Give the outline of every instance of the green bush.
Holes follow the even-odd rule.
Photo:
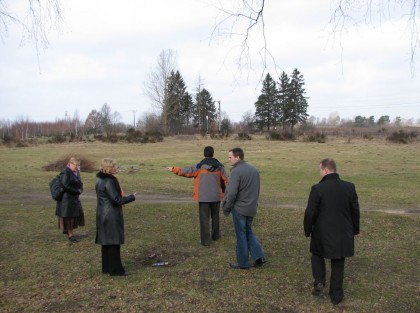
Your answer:
[[[67,142],[67,140],[66,136],[58,134],[59,135],[55,135],[48,141],[51,143],[62,143]]]
[[[142,138],[142,134],[141,131],[135,130],[133,129],[135,128],[130,128],[127,132],[125,137],[126,141],[130,143],[137,142],[141,142]]]
[[[163,142],[163,136],[160,132],[156,131],[152,132],[146,132],[145,135],[146,136],[150,139],[149,140],[145,142]]]
[[[394,132],[386,138],[387,140],[392,142],[397,143],[407,144],[413,141],[417,138],[417,134],[418,135],[416,131],[408,132],[402,131],[404,130],[399,130],[398,132]]]
[[[287,141],[292,141],[296,138],[294,134],[290,132],[286,131],[281,131],[283,132],[270,132],[267,137],[268,140],[272,140]]]
[[[305,137],[304,141],[309,142],[313,142],[324,143],[326,142],[326,138],[327,136],[323,133],[316,132],[316,133],[308,135],[310,136]]]

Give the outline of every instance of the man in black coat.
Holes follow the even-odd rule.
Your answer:
[[[344,267],[345,257],[350,257],[354,255],[354,236],[359,234],[360,211],[359,209],[358,198],[354,184],[341,180],[336,172],[336,164],[333,159],[327,158],[320,161],[320,174],[322,178],[318,184],[312,186],[304,216],[304,230],[306,238],[311,236],[310,251],[312,253],[311,262],[314,281],[314,287],[311,294],[319,296],[325,284],[326,280],[325,259],[331,259],[331,272],[329,293],[332,304],[339,304],[344,299],[343,285]]]

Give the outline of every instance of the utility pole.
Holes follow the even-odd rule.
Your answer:
[[[136,120],[135,116],[136,110],[132,110],[132,111],[134,115],[134,121],[133,125],[134,127],[134,131],[136,128]]]
[[[219,99],[218,104],[219,104],[218,111],[218,130],[220,134],[221,131],[221,102]]]
[[[64,135],[67,127],[68,127],[67,123],[68,123],[67,119],[68,115],[67,111],[65,111],[65,115],[63,128],[62,131],[62,135]]]
[[[200,108],[201,109],[200,105],[201,91],[201,81],[199,77],[198,93],[197,102],[198,114],[199,132],[201,132],[201,112]]]

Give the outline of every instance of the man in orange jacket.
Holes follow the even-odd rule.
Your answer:
[[[200,228],[201,244],[205,246],[209,246],[212,240],[218,240],[220,236],[219,214],[220,210],[220,203],[224,196],[225,187],[227,186],[228,180],[224,167],[218,160],[214,158],[214,149],[210,146],[204,147],[204,159],[197,164],[183,168],[179,167],[167,167],[168,170],[179,176],[194,178],[194,190],[193,199],[199,203],[199,214]],[[210,217],[211,219],[211,232],[210,229]]]

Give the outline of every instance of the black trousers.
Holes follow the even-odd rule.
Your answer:
[[[201,245],[210,245],[211,240],[218,240],[220,237],[219,213],[220,211],[220,201],[216,202],[199,202],[199,217],[200,229]],[[210,217],[211,219],[211,231],[210,228]]]
[[[331,259],[331,271],[329,293],[330,297],[332,301],[342,301],[344,297],[343,284],[344,273],[345,257],[340,259]],[[325,285],[326,279],[326,269],[325,260],[323,257],[313,254],[312,255],[311,260],[313,279],[314,277],[314,287],[319,283]]]
[[[101,247],[102,261],[102,273],[106,274],[110,274],[112,276],[122,275],[126,272],[121,262],[120,251],[120,245],[102,245]]]

